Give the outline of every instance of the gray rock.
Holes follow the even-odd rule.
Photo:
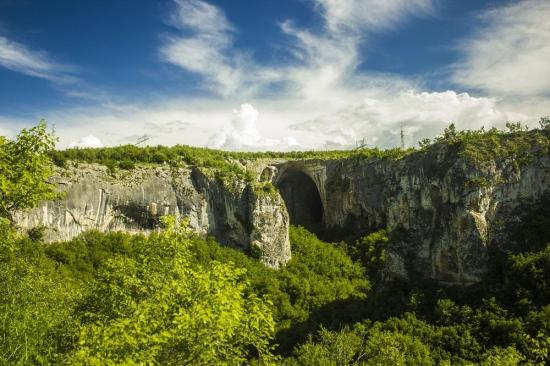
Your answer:
[[[175,170],[165,166],[157,167],[140,167],[130,171],[121,171],[112,176],[104,166],[92,164],[80,164],[67,169],[57,169],[52,181],[66,194],[63,200],[42,202],[36,209],[19,212],[15,215],[18,226],[25,230],[42,225],[46,227],[45,240],[49,242],[70,239],[86,230],[140,232],[146,233],[158,229],[161,215],[172,215],[186,218],[194,231],[205,236],[212,235],[222,244],[249,251],[253,245],[261,251],[261,259],[267,266],[278,267],[287,263],[290,258],[290,245],[288,237],[289,220],[281,198],[257,196],[246,181],[234,180],[230,187],[221,180],[209,177],[198,169],[182,168]]]
[[[478,282],[486,271],[488,249],[491,243],[502,242],[502,223],[515,220],[514,212],[516,208],[535,204],[550,192],[550,157],[546,155],[535,157],[529,164],[514,168],[512,162],[502,161],[498,163],[491,161],[481,167],[447,151],[430,150],[426,152],[418,152],[399,160],[371,158],[355,159],[295,161],[278,165],[272,182],[282,187],[288,176],[302,171],[317,187],[323,211],[322,224],[325,230],[353,234],[357,237],[388,226],[393,231],[385,276],[409,279],[414,275],[452,284],[466,284]],[[293,204],[312,207],[309,202],[295,202],[305,194],[293,194]]]

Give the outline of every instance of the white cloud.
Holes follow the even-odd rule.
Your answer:
[[[297,93],[302,96],[314,98],[337,84],[347,82],[346,78],[350,77],[360,62],[358,48],[365,38],[364,30],[377,31],[398,23],[412,15],[424,15],[433,10],[433,0],[416,0],[412,1],[390,0],[383,2],[347,0],[316,0],[317,7],[324,13],[326,25],[325,31],[318,33],[295,27],[290,20],[281,23],[281,30],[295,42],[289,52],[293,59],[286,65],[259,65],[247,52],[235,48],[234,43],[235,28],[228,20],[222,10],[202,0],[175,0],[176,10],[169,23],[178,29],[181,33],[166,35],[160,53],[164,60],[191,72],[197,73],[205,78],[204,87],[223,96],[237,94],[244,97],[261,95],[270,86],[277,84],[282,93]]]
[[[242,104],[239,110],[233,110],[234,117],[229,125],[225,126],[223,130],[213,136],[209,144],[211,147],[229,150],[269,150],[273,149],[278,150],[289,150],[296,149],[298,145],[295,139],[290,137],[286,137],[281,139],[263,138],[257,126],[259,117],[259,112],[250,104]]]
[[[176,12],[170,19],[170,23],[185,33],[167,36],[161,50],[164,60],[204,77],[206,88],[212,90],[225,97],[235,94],[242,98],[249,99],[265,96],[304,99],[332,104],[336,94],[344,98],[362,91],[356,86],[382,82],[387,85],[389,79],[398,84],[404,83],[399,78],[370,75],[357,75],[356,68],[361,62],[359,48],[369,31],[378,31],[399,23],[413,15],[424,15],[435,12],[434,0],[415,0],[411,1],[393,0],[382,2],[360,0],[315,0],[316,7],[324,15],[326,27],[320,32],[314,33],[310,30],[298,28],[290,21],[281,22],[281,29],[292,41],[293,46],[289,49],[292,59],[285,65],[274,66],[257,64],[247,53],[234,48],[233,36],[236,32],[222,10],[201,0],[175,0]],[[269,86],[277,85],[277,95],[269,94]]]
[[[492,9],[481,15],[480,20],[485,24],[477,30],[473,36],[464,40],[459,46],[459,50],[465,55],[463,61],[457,65],[453,77],[456,82],[466,87],[498,95],[521,96],[550,95],[550,21],[550,2],[543,0],[525,0],[527,1],[512,2],[508,5]]]
[[[88,135],[79,139],[78,141],[75,141],[69,144],[69,148],[99,148],[103,147],[101,140],[96,137],[92,135]]]
[[[411,16],[421,16],[430,15],[435,12],[435,0],[387,0],[383,1],[375,0],[313,0],[320,9],[325,18],[327,27],[333,31],[338,31],[351,30],[356,31],[364,29],[369,31],[386,30],[390,29],[400,22]]]
[[[53,61],[45,51],[33,50],[22,44],[10,40],[0,35],[0,65],[13,71],[22,73],[28,75],[41,78],[60,83],[68,83],[76,81],[74,77],[69,75],[73,68],[71,66],[59,64]]]
[[[255,64],[245,52],[235,49],[233,39],[234,28],[229,22],[222,10],[201,0],[175,0],[176,10],[169,23],[179,30],[179,33],[173,33],[164,37],[164,43],[160,50],[161,57],[166,61],[191,72],[197,73],[205,78],[205,89],[211,90],[221,95],[227,96],[237,92],[241,94],[252,93],[261,88],[263,83],[271,81],[277,77],[276,72],[266,67],[261,67]]]
[[[175,26],[182,29],[189,29],[211,35],[224,35],[226,32],[234,30],[225,16],[225,15],[221,9],[206,2],[199,0],[174,0],[177,6],[175,10],[176,10],[170,18],[170,22]]]
[[[398,132],[401,126],[405,129],[407,146],[415,145],[420,139],[438,134],[451,122],[455,122],[459,128],[470,128],[502,126],[506,120],[517,121],[527,121],[532,127],[537,126],[538,117],[550,110],[549,100],[537,100],[532,103],[509,103],[495,98],[477,97],[452,91],[440,92],[400,91],[402,87],[390,88],[369,84],[367,88],[355,90],[336,89],[327,94],[325,99],[287,98],[257,98],[249,101],[252,106],[246,106],[234,111],[234,107],[240,105],[238,100],[190,99],[186,97],[164,98],[146,103],[105,105],[50,111],[44,115],[50,124],[54,122],[60,141],[57,147],[65,148],[92,132],[106,146],[135,143],[140,136],[147,135],[152,138],[146,144],[208,146],[237,150],[282,150],[337,149],[350,147],[363,138],[372,146],[384,148],[399,146]],[[12,135],[21,128],[36,124],[39,118],[27,120],[14,120],[0,117],[0,127]]]
[[[342,85],[352,74],[358,63],[357,52],[357,38],[352,36],[342,37],[328,34],[318,35],[313,34],[309,31],[295,28],[290,22],[284,22],[281,29],[289,36],[294,38],[294,45],[292,53],[299,62],[286,68],[281,74],[281,78],[285,78],[287,85],[287,92],[296,93],[296,97],[310,99],[323,99],[326,92]]]
[[[499,105],[497,100],[491,98],[473,97],[466,93],[458,94],[454,91],[438,92],[418,92],[411,90],[405,91],[395,94],[380,90],[353,104],[343,104],[341,108],[333,113],[319,118],[290,126],[294,129],[318,133],[318,138],[326,147],[334,147],[339,146],[352,147],[360,140],[364,139],[369,146],[390,147],[399,146],[399,132],[402,127],[406,135],[406,142],[408,146],[416,145],[418,141],[425,137],[432,137],[440,133],[445,126],[452,122],[456,124],[459,129],[476,129],[483,125],[486,127],[501,126],[507,121],[526,120],[529,116],[515,112],[510,112],[505,106]]]
[[[44,114],[49,123],[55,123],[57,132],[60,138],[58,148],[66,148],[73,142],[88,134],[93,130],[93,135],[99,138],[105,146],[110,146],[131,143],[135,143],[140,136],[147,135],[152,138],[146,143],[153,145],[160,144],[168,145],[179,144],[186,144],[198,146],[205,146],[213,131],[218,130],[231,119],[232,105],[204,99],[194,101],[186,97],[180,98],[176,97],[170,98],[165,97],[152,101],[139,101],[134,104],[128,103],[105,103],[93,106],[86,106],[75,108],[54,110]],[[32,124],[37,119],[33,118],[28,124]]]

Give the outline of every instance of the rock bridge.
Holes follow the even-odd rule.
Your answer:
[[[271,182],[280,194],[268,195],[257,194],[249,182],[236,180],[230,185],[195,167],[184,167],[175,172],[167,166],[141,167],[112,175],[105,166],[81,164],[58,170],[52,181],[68,194],[63,201],[44,202],[36,209],[16,214],[19,227],[26,229],[42,225],[48,229],[46,235],[48,241],[67,240],[86,230],[144,232],[154,230],[159,217],[168,214],[187,217],[191,228],[201,235],[213,235],[220,243],[251,252],[257,246],[262,254],[262,261],[273,268],[283,265],[290,259],[289,224],[302,225],[327,240],[352,240],[378,229],[391,228],[392,238],[387,255],[387,275],[408,278],[416,276],[452,283],[470,283],[478,281],[484,272],[487,255],[496,223],[506,223],[517,219],[513,213],[515,208],[539,202],[550,190],[550,156],[540,156],[517,171],[512,172],[496,164],[483,167],[474,166],[460,157],[453,157],[433,151],[426,153],[419,152],[398,160],[386,158],[318,159],[263,162],[256,165],[259,180]],[[484,178],[491,183],[481,186],[469,184]]]

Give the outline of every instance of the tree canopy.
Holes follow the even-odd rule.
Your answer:
[[[55,137],[46,131],[46,124],[43,120],[36,126],[29,129],[24,129],[12,140],[0,135],[0,216],[12,220],[14,211],[34,206],[40,200],[54,199],[57,195],[54,186],[47,181],[53,171],[53,164],[50,157],[55,147]]]

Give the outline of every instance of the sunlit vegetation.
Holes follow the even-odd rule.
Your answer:
[[[217,176],[236,176],[249,181],[253,180],[253,175],[241,164],[247,160],[266,159],[332,159],[379,158],[400,159],[415,150],[413,149],[404,150],[398,149],[382,150],[375,148],[363,148],[355,150],[329,151],[297,151],[284,153],[280,152],[232,152],[180,145],[171,147],[161,146],[139,147],[132,145],[126,145],[117,147],[103,148],[77,148],[51,152],[51,158],[57,166],[64,167],[70,161],[103,164],[113,171],[120,169],[126,170],[135,168],[136,164],[167,164],[174,166],[183,163],[187,165],[213,170]]]
[[[232,264],[212,260],[199,263],[193,258],[189,247],[201,241],[172,220],[164,232],[146,237],[124,234],[104,235],[92,232],[72,242],[47,246],[15,233],[9,226],[4,226],[3,252],[10,253],[0,262],[1,284],[0,363],[14,365],[64,363],[75,365],[169,364],[241,364],[253,358],[260,364],[271,364],[275,359],[271,351],[275,326],[269,301],[257,295],[246,277],[246,271]]]
[[[53,199],[57,197],[53,186],[46,181],[53,172],[53,168],[48,154],[52,154],[55,144],[55,137],[46,132],[46,125],[44,121],[29,130],[23,129],[13,141],[0,135],[0,217],[12,220],[12,215],[16,210],[31,207],[42,199]]]
[[[423,151],[443,146],[450,149],[459,156],[464,157],[476,164],[482,166],[496,160],[504,164],[513,164],[516,168],[529,163],[533,157],[545,154],[550,151],[550,117],[544,117],[539,120],[540,129],[530,130],[519,123],[507,123],[505,131],[496,128],[473,130],[457,130],[454,124],[446,128],[443,133],[432,140],[425,139],[419,143]]]
[[[292,228],[291,237],[294,257],[287,267],[279,271],[266,268],[257,261],[234,249],[219,246],[213,239],[203,240],[181,227],[169,226],[165,231],[150,236],[110,233],[88,232],[68,242],[47,245],[16,233],[7,222],[2,227],[1,290],[0,357],[3,364],[147,364],[206,364],[279,363],[293,365],[496,364],[546,364],[550,342],[550,308],[549,304],[550,246],[522,253],[509,253],[501,263],[505,286],[497,290],[439,288],[431,284],[378,283],[376,273],[370,281],[365,268],[337,245],[322,242],[302,228]],[[358,254],[374,265],[381,259],[381,243],[385,242],[382,232],[362,242],[366,249]],[[483,287],[494,287],[489,275]]]

